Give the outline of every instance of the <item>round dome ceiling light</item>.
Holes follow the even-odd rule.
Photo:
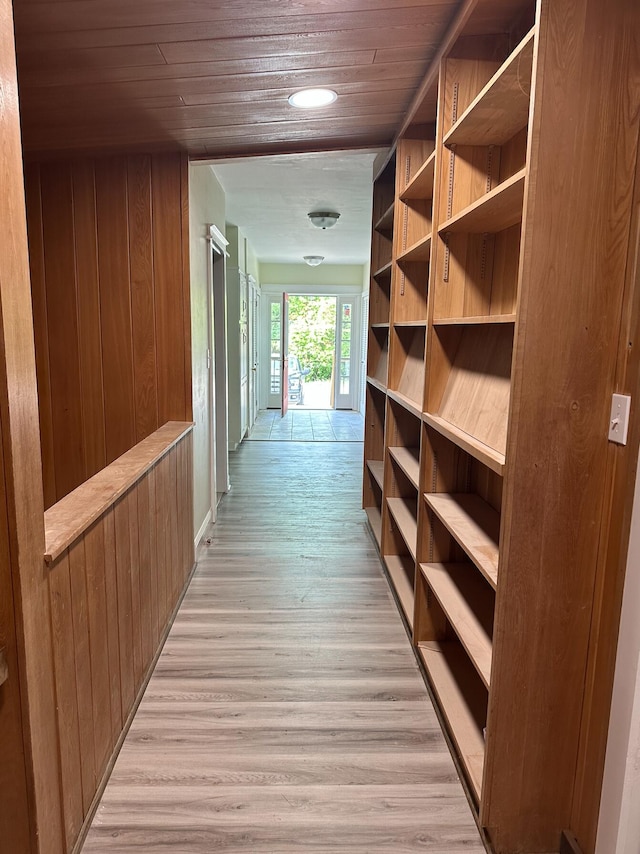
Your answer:
[[[323,229],[334,227],[340,217],[340,213],[329,211],[313,211],[308,214],[309,219],[314,226]]]
[[[337,93],[333,90],[321,88],[311,88],[296,92],[289,96],[288,101],[291,106],[298,108],[305,109],[318,108],[326,106],[335,102],[337,98]]]
[[[309,255],[303,256],[303,260],[310,266],[314,267],[320,265],[324,259],[324,256]]]

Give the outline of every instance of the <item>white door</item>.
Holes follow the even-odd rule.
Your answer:
[[[369,296],[367,293],[361,299],[360,346],[361,352],[359,382],[359,411],[364,415],[365,411],[366,397],[366,378],[367,342],[369,315]]]
[[[240,355],[240,434],[242,440],[245,436],[249,428],[249,352],[248,327],[248,286],[246,274],[240,271],[240,316],[239,320],[240,326],[239,335]]]
[[[249,340],[249,429],[253,428],[259,409],[259,347],[259,340],[260,294],[257,284],[253,278],[249,277]]]
[[[357,376],[358,372],[357,363],[360,356],[359,335],[359,327],[356,314],[356,297],[338,297],[337,304],[336,339],[335,409],[353,409],[355,397],[357,390]]]
[[[281,342],[282,336],[282,300],[280,295],[270,295],[267,302],[268,344],[269,364],[267,407],[281,409],[282,397],[282,384],[281,380],[282,358]]]

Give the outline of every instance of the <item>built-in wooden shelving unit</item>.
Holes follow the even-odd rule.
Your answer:
[[[476,809],[477,818],[496,854],[559,850],[559,830],[579,820],[594,842],[596,795],[583,796],[601,772],[590,755],[587,730],[607,720],[589,675],[596,672],[600,637],[590,620],[602,603],[597,570],[603,507],[608,507],[605,460],[611,458],[603,432],[616,364],[615,343],[604,364],[601,326],[612,313],[610,261],[615,257],[621,306],[626,265],[618,240],[630,241],[632,158],[624,165],[622,138],[635,152],[639,122],[627,108],[621,80],[598,63],[606,36],[612,61],[626,68],[622,0],[614,0],[615,13],[593,3],[581,10],[580,34],[568,44],[564,22],[575,20],[575,0],[465,0],[436,64],[429,71],[389,157],[374,182],[372,313],[369,346],[364,501],[387,573]],[[610,341],[625,340],[620,313]],[[600,121],[615,130],[609,141],[600,138]],[[619,138],[617,122],[622,115],[630,118]],[[591,494],[596,468],[599,495]]]

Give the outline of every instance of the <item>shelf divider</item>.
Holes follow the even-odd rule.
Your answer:
[[[487,689],[490,683],[492,648],[492,638],[495,594],[471,564],[432,563],[420,565],[420,570],[434,594]]]
[[[424,497],[425,502],[467,554],[494,589],[497,587],[499,558],[498,547],[500,524],[500,516],[498,512],[477,495],[470,493],[453,494],[445,493],[426,493]]]

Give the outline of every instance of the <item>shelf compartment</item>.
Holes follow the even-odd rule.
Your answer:
[[[415,448],[395,447],[389,447],[389,453],[415,488],[419,489],[419,449]]]
[[[500,514],[481,498],[473,493],[450,494],[444,493],[424,494],[424,499],[429,507],[473,562],[493,588],[497,587],[499,558],[498,546],[500,527]]]
[[[501,476],[504,474],[505,456],[477,439],[472,435],[462,430],[439,416],[428,413],[422,413],[425,423],[456,444],[463,450]]]
[[[367,460],[367,465],[371,473],[381,490],[383,489],[384,464],[382,460]]]
[[[394,520],[412,558],[415,562],[417,547],[417,507],[414,499],[403,497],[389,497],[386,499],[390,513]]]
[[[431,199],[433,196],[434,178],[435,162],[435,148],[401,193],[399,198],[403,201],[417,199]]]
[[[496,233],[511,227],[521,221],[523,205],[526,168],[523,168],[489,192],[442,224],[438,230],[440,234],[455,233]]]
[[[428,261],[430,257],[432,235],[430,231],[429,233],[419,239],[406,249],[399,254],[397,260],[398,262],[417,261]]]
[[[426,328],[422,326],[414,327],[406,327],[394,326],[391,332],[391,354],[388,386],[407,398],[420,410],[422,404],[424,389],[424,365]]]
[[[393,230],[394,210],[394,203],[392,202],[386,210],[382,214],[374,225],[374,230],[391,240]]]
[[[367,375],[367,383],[372,387],[384,394],[387,390],[386,385],[375,378]]]
[[[449,623],[454,630],[487,689],[490,684],[495,594],[471,564],[463,563],[429,563],[420,565],[420,570],[440,605]]]
[[[480,801],[485,749],[483,730],[486,725],[487,703],[487,693],[459,641],[437,641],[420,642],[418,649],[460,759],[477,800]]]
[[[394,390],[388,390],[387,393],[389,398],[403,407],[410,413],[418,418],[422,418],[422,411],[418,404],[403,394]]]
[[[443,139],[444,145],[503,145],[528,123],[535,29],[533,27],[459,118]]]
[[[414,612],[414,577],[415,567],[413,562],[406,555],[385,555],[384,560],[390,579],[405,616],[409,625],[413,628]]]
[[[453,317],[433,318],[433,326],[451,326],[474,325],[499,324],[513,324],[516,320],[516,314],[503,314],[501,315],[489,315],[462,317]]]
[[[369,507],[365,507],[364,509],[379,548],[381,543],[382,528],[381,513],[380,509],[376,506]]]
[[[388,261],[373,273],[373,278],[379,282],[384,281],[390,281],[391,277],[392,261]]]
[[[409,322],[418,322],[426,325],[427,313],[427,299],[429,272],[429,261],[411,261],[405,260],[395,266],[392,319],[394,324]]]
[[[510,391],[510,379],[514,329],[510,324],[487,326],[438,327],[431,340],[431,379],[425,419],[432,427],[459,444],[472,455],[499,473],[495,466],[503,467],[506,446]]]
[[[389,342],[389,329],[385,326],[371,326],[368,344],[368,375],[386,385],[388,380]]]

